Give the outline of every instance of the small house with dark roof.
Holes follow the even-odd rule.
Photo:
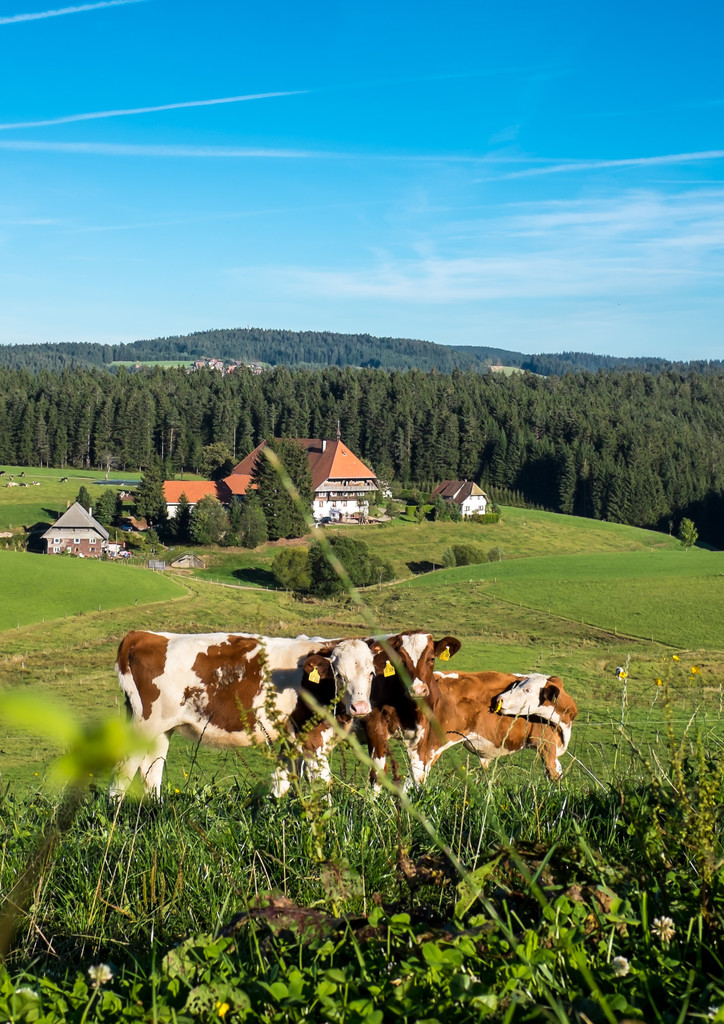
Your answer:
[[[307,452],[314,493],[312,513],[315,520],[340,519],[367,513],[370,496],[379,489],[379,481],[372,470],[368,467],[339,439],[332,441],[321,439],[296,439]],[[253,469],[267,441],[263,442],[235,467],[230,476],[224,481],[234,494],[243,495],[251,482]]]
[[[86,510],[79,502],[74,502],[49,530],[42,535],[41,540],[46,544],[46,554],[62,554],[67,552],[80,557],[91,557],[100,558],[104,554],[109,538],[109,532],[92,517],[91,511]]]
[[[476,514],[485,514],[488,502],[487,496],[478,485],[470,481],[453,480],[455,481],[444,481],[431,493],[431,500],[438,496],[442,497],[446,502],[458,505],[463,519]]]

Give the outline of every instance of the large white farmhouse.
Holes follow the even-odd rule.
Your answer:
[[[367,513],[370,497],[380,486],[375,474],[340,440],[308,439],[295,439],[306,449],[311,474],[314,493],[312,512],[315,520],[331,519],[335,520]],[[251,481],[251,475],[260,453],[268,442],[264,441],[236,466],[230,476],[224,481],[234,495],[243,495]]]

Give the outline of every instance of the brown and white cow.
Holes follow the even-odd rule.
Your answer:
[[[383,634],[366,639],[374,654],[375,675],[370,694],[373,707],[381,703],[394,704],[399,710],[395,725],[409,741],[418,736],[417,705],[408,693],[422,697],[426,696],[432,683],[436,658],[448,659],[456,654],[462,644],[456,637],[447,636],[437,642],[430,633],[419,630],[410,630],[397,634]],[[299,702],[291,717],[295,731],[302,733],[304,737],[301,749],[304,760],[300,763],[313,775],[329,781],[328,755],[335,741],[335,732],[327,722],[312,723],[313,714],[301,695]],[[334,699],[334,689],[329,669],[321,661],[315,666],[315,656],[311,656],[307,664],[316,667],[313,678],[305,681],[303,688],[318,704],[330,706]],[[353,722],[344,713],[344,709],[338,706],[336,710],[338,722],[366,737],[371,750],[373,746],[368,733],[368,722],[372,718],[371,731],[385,729],[384,746],[389,735],[384,719],[377,723],[377,716],[357,717]],[[377,767],[384,767],[385,756],[376,760]]]
[[[526,676],[494,672],[456,673],[435,672],[426,701],[415,706],[417,733],[412,739],[408,725],[411,701],[407,693],[402,703],[392,703],[386,699],[391,693],[375,694],[376,700],[383,700],[364,721],[373,758],[379,767],[384,767],[390,734],[400,733],[408,750],[413,779],[417,783],[424,782],[432,766],[445,750],[460,743],[477,755],[485,767],[498,757],[531,746],[539,751],[550,779],[561,778],[560,758],[567,748],[578,708],[558,677],[533,674]]]
[[[134,631],[125,636],[119,645],[116,669],[134,723],[151,744],[147,753],[127,759],[118,769],[110,792],[121,796],[139,769],[147,790],[159,796],[164,765],[171,735],[175,732],[199,742],[219,747],[240,747],[272,741],[287,732],[306,673],[313,670],[306,660],[319,652],[333,682],[334,690],[346,715],[352,718],[370,713],[370,688],[375,674],[374,655],[380,649],[363,640],[351,639],[328,641],[317,638],[276,638],[241,633],[181,634]],[[285,791],[284,774],[273,782],[278,796]]]

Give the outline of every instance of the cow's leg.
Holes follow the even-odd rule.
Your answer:
[[[281,765],[276,768],[271,777],[271,794],[276,798],[280,798],[288,792],[291,784],[289,769],[285,766]]]
[[[110,786],[109,793],[112,798],[119,798],[123,796],[127,790],[140,767],[144,757],[143,753],[139,753],[131,756],[116,766]]]
[[[317,725],[308,735],[303,747],[304,763],[304,769],[312,781],[320,781],[331,785],[331,770],[329,762],[329,757],[334,744],[335,735],[333,730],[327,723],[323,722]]]
[[[160,799],[161,793],[161,785],[170,739],[170,733],[164,733],[155,738],[149,752],[144,755],[140,765],[140,770],[146,791],[153,794]]]
[[[550,738],[543,736],[537,745],[537,750],[543,761],[547,775],[551,780],[556,781],[560,780],[562,776],[562,767],[558,758],[558,746],[554,738]]]
[[[379,793],[382,787],[379,782],[379,773],[386,772],[387,755],[389,750],[388,743],[389,733],[388,724],[381,709],[374,709],[370,715],[365,718],[363,725],[369,755],[373,763],[370,773],[370,781],[375,792]]]

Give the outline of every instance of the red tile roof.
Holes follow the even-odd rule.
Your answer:
[[[180,500],[181,494],[185,494],[188,501],[192,505],[209,495],[217,498],[223,502],[227,502],[230,498],[229,486],[223,480],[219,481],[178,481],[164,481],[163,487],[165,500],[169,504],[177,504]]]

